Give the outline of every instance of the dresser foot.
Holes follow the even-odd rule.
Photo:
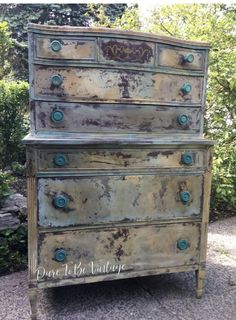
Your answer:
[[[34,288],[35,289],[29,289],[28,294],[29,294],[29,298],[31,309],[31,320],[37,320],[37,302],[38,294],[38,290]]]
[[[204,287],[205,279],[205,270],[203,270],[199,269],[201,270],[196,270],[196,298],[200,298],[199,299],[202,297]]]

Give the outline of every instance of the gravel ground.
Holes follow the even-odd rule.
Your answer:
[[[41,290],[39,298],[39,320],[60,320],[64,319],[69,320],[81,319],[92,320],[123,320],[145,320],[149,319],[162,320],[236,320],[236,217],[226,219],[212,223],[209,227],[208,256],[207,263],[207,275],[205,291],[203,298],[199,300],[195,298],[195,278],[193,272],[187,273],[172,274],[91,284]],[[19,272],[0,278],[0,320],[18,320],[30,319],[30,309],[27,294],[27,272]]]

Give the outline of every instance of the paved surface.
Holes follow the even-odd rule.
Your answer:
[[[193,273],[173,274],[92,284],[41,290],[39,305],[39,320],[73,320],[78,319],[95,320],[145,320],[149,319],[162,320],[236,320],[236,216],[213,223],[209,228],[207,275],[205,291],[203,298],[199,300],[195,298],[195,278]],[[19,320],[30,319],[30,309],[27,294],[27,275],[25,271],[0,278],[0,320]]]

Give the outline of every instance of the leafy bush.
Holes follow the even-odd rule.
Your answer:
[[[15,178],[8,172],[3,172],[1,169],[0,171],[0,207],[2,206],[5,200],[10,194],[10,188],[11,184],[15,181]]]
[[[27,108],[28,110],[28,105],[29,95],[28,91],[29,87],[27,82],[17,82],[13,81],[11,82],[7,82],[2,80],[0,83],[0,167],[4,168],[5,166],[10,165],[14,160],[20,163],[24,163],[25,159],[25,149],[21,142],[22,138],[26,135],[29,129],[29,122]]]
[[[23,225],[15,230],[7,229],[0,231],[0,276],[5,274],[22,270],[26,269],[27,263],[27,227]]]
[[[8,27],[7,22],[3,21],[4,22],[0,22],[0,79],[2,79],[9,74],[11,70],[11,66],[9,62],[9,56],[10,49],[13,47],[13,43],[11,38],[10,37],[10,32],[8,31]]]

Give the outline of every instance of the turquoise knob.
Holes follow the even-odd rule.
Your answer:
[[[66,258],[66,251],[63,249],[57,249],[56,251],[55,249],[54,258],[55,260],[59,262],[63,262]]]
[[[191,197],[190,193],[187,191],[181,191],[180,194],[180,200],[184,203],[186,203],[190,201]]]
[[[54,198],[53,203],[56,208],[66,208],[68,204],[69,200],[68,197],[67,197],[63,195],[58,195]]]
[[[182,85],[181,90],[183,94],[187,94],[191,92],[192,88],[191,84],[187,83],[186,83]]]
[[[184,250],[188,248],[189,246],[189,242],[187,240],[183,239],[179,239],[177,242],[177,248],[181,250]]]
[[[62,111],[56,110],[52,112],[51,115],[51,120],[54,122],[60,122],[64,119],[64,115]]]
[[[51,78],[51,84],[56,87],[58,87],[62,84],[63,80],[61,76],[59,75],[53,75]]]
[[[50,48],[53,50],[51,51],[58,52],[61,50],[62,46],[60,42],[61,41],[55,40],[53,40],[50,45]]]
[[[185,153],[183,154],[182,154],[181,158],[181,162],[186,165],[191,165],[193,162],[193,158],[191,153]]]
[[[194,60],[194,55],[192,54],[186,54],[188,55],[184,55],[183,58],[183,63],[192,63]]]
[[[187,115],[183,114],[181,115],[179,115],[177,119],[179,124],[183,126],[188,124],[189,123],[189,119]]]
[[[67,157],[65,155],[61,154],[56,154],[53,159],[54,164],[58,166],[64,166],[67,162]]]

